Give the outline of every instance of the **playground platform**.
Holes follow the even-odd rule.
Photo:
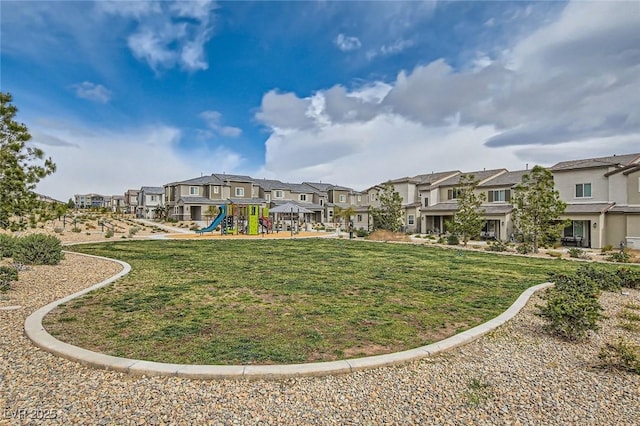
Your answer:
[[[281,232],[275,233],[252,235],[240,234],[236,235],[230,234],[222,235],[218,232],[203,234],[199,235],[194,232],[187,234],[180,233],[172,234],[166,234],[164,238],[171,239],[196,239],[200,240],[211,239],[278,239],[305,238],[321,238],[336,237],[336,232],[325,232],[305,231],[292,234],[287,231],[279,231]]]

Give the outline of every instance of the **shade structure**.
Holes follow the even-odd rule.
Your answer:
[[[314,212],[306,208],[293,203],[286,203],[281,205],[280,205],[270,209],[270,213],[288,213],[309,214]]]

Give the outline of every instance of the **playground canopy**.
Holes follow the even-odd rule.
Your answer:
[[[314,212],[306,208],[293,203],[287,202],[287,203],[280,205],[270,209],[270,213],[295,213],[310,214]]]

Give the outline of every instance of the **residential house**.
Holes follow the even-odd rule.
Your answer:
[[[174,182],[164,185],[164,196],[166,205],[169,210],[169,217],[181,220],[201,221],[207,219],[209,206],[217,206],[230,203],[241,204],[264,204],[264,199],[259,197],[259,188],[251,177],[242,175],[213,174],[182,181]]]
[[[511,239],[515,231],[512,218],[513,208],[511,201],[515,187],[521,183],[523,175],[528,173],[528,169],[503,173],[479,183],[476,192],[484,197],[484,201],[481,208],[486,221],[480,235],[483,239],[495,239],[505,241]]]
[[[633,180],[636,175],[635,166],[640,163],[640,153],[606,157],[565,161],[556,164],[550,168],[553,174],[555,186],[559,193],[561,199],[567,203],[564,218],[570,220],[570,225],[564,230],[563,241],[582,247],[600,248],[608,244],[617,246],[621,243],[627,243],[627,235],[631,246],[636,244],[635,236],[640,236],[636,228],[637,220],[636,207],[637,197],[633,190],[635,186]]]
[[[131,214],[135,214],[137,209],[138,201],[138,196],[139,190],[129,189],[124,194],[124,206],[126,213]]]
[[[450,176],[435,179],[427,185],[422,186],[422,206],[419,210],[424,224],[424,232],[438,234],[447,232],[447,223],[451,221],[458,208],[457,196],[461,175],[471,175],[478,181],[478,185],[481,185],[508,172],[506,169],[495,169],[461,173],[457,171],[453,172],[447,172]],[[425,203],[429,206],[424,207]]]
[[[139,190],[138,197],[138,203],[136,215],[139,218],[143,218],[150,219],[154,218],[154,212],[156,208],[164,206],[163,188],[161,187],[144,186]]]
[[[117,213],[121,213],[125,212],[125,209],[124,196],[118,195],[112,195],[110,198],[110,207],[109,207],[111,211]]]
[[[111,197],[93,193],[88,194],[74,194],[74,201],[77,208],[85,209],[86,208],[100,208],[109,207]]]

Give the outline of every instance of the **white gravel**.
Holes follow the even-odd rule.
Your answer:
[[[143,377],[88,368],[39,350],[23,334],[24,319],[39,307],[102,280],[118,271],[120,267],[110,262],[67,254],[59,267],[35,267],[22,273],[15,289],[0,295],[0,307],[22,306],[14,310],[0,310],[0,411],[0,424],[211,424],[215,425],[276,424],[447,424],[640,425],[640,376],[597,368],[599,348],[617,335],[623,335],[639,344],[639,335],[619,329],[618,311],[627,303],[640,304],[640,291],[630,290],[628,295],[604,293],[601,300],[608,317],[599,333],[592,335],[586,343],[568,343],[546,336],[541,330],[542,321],[532,313],[540,299],[535,295],[522,312],[507,324],[475,342],[442,355],[402,366],[382,368],[339,376],[289,379],[280,381],[192,380],[167,377]]]

